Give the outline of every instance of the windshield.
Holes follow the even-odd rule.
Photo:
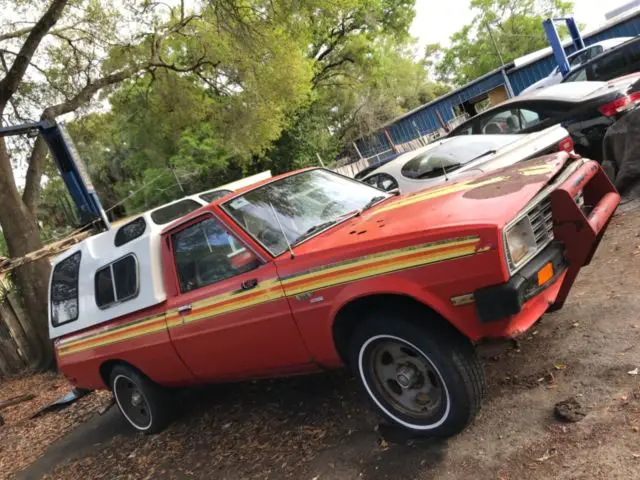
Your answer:
[[[476,159],[493,153],[500,148],[518,140],[520,135],[486,135],[476,136],[470,137],[456,137],[413,158],[403,165],[401,172],[404,177],[412,179],[422,179],[439,177],[457,169]]]
[[[299,173],[265,185],[235,198],[223,204],[224,210],[255,239],[276,256],[287,250],[288,244],[294,244],[329,227],[371,205],[373,199],[375,203],[390,197],[379,190],[359,182],[354,181],[322,169],[317,169]]]

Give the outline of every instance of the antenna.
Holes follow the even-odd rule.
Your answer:
[[[276,220],[290,252],[292,260],[294,257],[295,259],[295,255],[293,251],[290,243],[286,235],[273,206],[271,202],[269,202],[270,207],[273,215]]]

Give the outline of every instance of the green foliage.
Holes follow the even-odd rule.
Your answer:
[[[7,257],[8,255],[8,248],[5,237],[4,236],[2,232],[0,230],[0,257]]]
[[[506,64],[518,57],[549,46],[541,22],[548,17],[564,15],[571,10],[572,2],[562,0],[471,0],[470,7],[477,13],[471,23],[463,27],[450,38],[450,46],[446,49],[435,43],[426,47],[425,56],[427,64],[434,67],[440,81],[456,85],[462,85],[501,66],[500,55]],[[489,31],[493,35],[498,51],[492,42]],[[561,34],[566,29],[560,29]]]
[[[101,65],[107,71],[117,71],[142,62],[152,52],[151,65],[130,79],[106,91],[110,109],[79,116],[69,128],[86,163],[103,204],[119,216],[148,209],[181,196],[214,187],[269,168],[276,173],[319,163],[318,154],[328,166],[345,145],[393,118],[444,93],[449,87],[429,81],[424,62],[415,62],[408,30],[414,15],[414,0],[311,0],[297,3],[286,0],[213,1],[193,12],[182,13],[178,8],[171,9],[169,18],[157,19],[152,28],[135,22],[133,30],[141,32],[136,42],[115,42],[106,47],[107,57]],[[43,210],[58,221],[59,206],[55,203],[56,183],[46,185]],[[63,65],[63,55],[56,53],[56,65]],[[162,34],[151,35],[146,32],[151,29]],[[169,68],[156,68],[158,62]]]

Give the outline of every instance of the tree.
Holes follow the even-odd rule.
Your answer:
[[[52,0],[43,10],[40,4],[6,0],[0,4],[5,12],[17,8],[28,19],[4,25],[0,35],[0,62],[4,75],[0,80],[0,115],[4,124],[32,118],[53,119],[87,106],[99,92],[127,81],[135,85],[139,81],[146,82],[147,89],[161,73],[168,71],[177,76],[185,75],[225,99],[215,112],[223,121],[241,110],[245,126],[251,126],[258,120],[285,118],[287,111],[275,100],[291,93],[294,103],[304,97],[304,91],[292,92],[285,78],[311,78],[311,71],[297,47],[263,21],[260,10],[228,9],[236,3],[228,0],[213,0],[196,12],[188,12],[183,2],[173,8],[161,3],[124,3],[119,9],[91,0]],[[0,139],[0,225],[7,240],[10,257],[19,257],[41,247],[36,218],[42,176],[46,162],[46,146],[40,138],[34,142],[24,159],[19,155],[10,156],[5,139]],[[33,361],[43,368],[52,364],[52,349],[48,339],[47,314],[48,261],[42,260],[18,268],[14,274],[28,313],[38,333],[42,356]],[[262,64],[271,73],[274,96],[263,98],[256,89],[258,78],[250,73]],[[256,137],[259,132],[248,131],[246,137],[257,142],[278,135],[282,126],[277,122],[265,122],[269,126],[264,138]],[[12,167],[21,162],[26,168],[24,188],[19,190]],[[287,56],[290,62],[276,66],[267,59],[276,53],[279,59]],[[243,146],[241,133],[234,130],[230,135]],[[246,31],[259,38],[260,42],[252,42]]]
[[[572,9],[572,2],[561,0],[471,0],[470,7],[477,13],[471,23],[463,27],[450,37],[450,46],[444,49],[439,43],[426,46],[425,56],[427,63],[434,67],[440,81],[455,85],[462,85],[499,67],[502,59],[506,64],[519,57],[549,46],[541,22],[548,17],[564,15]],[[495,47],[491,38],[490,33],[495,41]]]

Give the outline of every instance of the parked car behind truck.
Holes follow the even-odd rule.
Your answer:
[[[529,135],[468,135],[445,138],[413,151],[402,154],[395,159],[369,172],[361,181],[385,191],[397,190],[404,194],[471,176],[475,176],[543,155],[560,151],[573,152],[573,141],[566,130],[557,125]]]
[[[578,50],[567,56],[570,69],[576,69],[583,64],[603,53],[634,38],[635,37],[616,37],[591,44],[582,49]],[[557,65],[548,76],[536,82],[523,90],[520,94],[525,94],[562,82],[563,76]]]
[[[477,414],[487,386],[473,344],[486,338],[510,338],[526,332],[547,310],[561,308],[581,267],[588,264],[620,199],[598,163],[558,153],[497,171],[492,174],[404,196],[391,195],[324,169],[309,169],[287,174],[223,197],[164,228],[145,222],[144,228],[110,230],[80,243],[55,261],[50,280],[49,328],[60,370],[78,387],[111,389],[123,415],[138,431],[157,432],[169,422],[172,412],[165,388],[309,373],[346,365],[353,370],[376,409],[388,420],[414,433],[448,437],[461,431]]]
[[[508,134],[537,132],[557,123],[567,129],[573,138],[575,151],[580,155],[602,162],[602,142],[606,130],[635,106],[640,97],[640,80],[634,76],[606,82],[585,82],[563,83],[552,86],[510,99],[466,121],[449,133],[447,137],[474,134]]]

